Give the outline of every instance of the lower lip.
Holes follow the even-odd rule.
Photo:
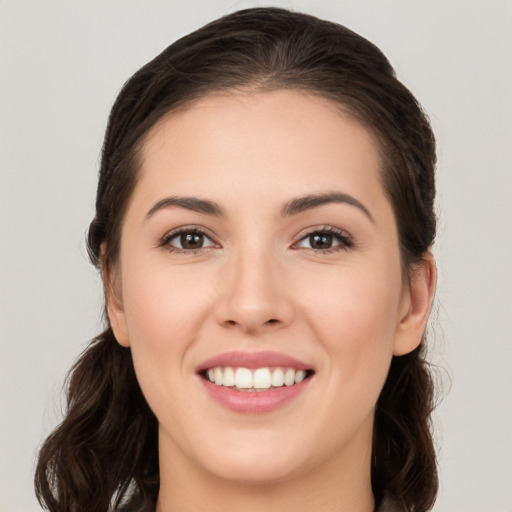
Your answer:
[[[295,398],[305,390],[309,384],[311,377],[307,378],[301,382],[293,385],[270,389],[267,391],[255,391],[253,392],[241,391],[215,384],[199,376],[208,394],[216,401],[225,407],[233,411],[241,413],[264,413],[273,411],[283,406]]]

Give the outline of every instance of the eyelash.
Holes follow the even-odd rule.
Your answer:
[[[158,246],[174,253],[178,253],[195,254],[201,251],[220,247],[220,245],[214,241],[213,237],[207,233],[204,229],[197,226],[183,226],[166,234],[162,239]],[[298,240],[291,245],[292,249],[297,250],[301,249],[300,243],[315,235],[326,235],[335,238],[340,243],[326,249],[304,248],[316,253],[325,254],[341,251],[345,251],[354,247],[354,242],[351,236],[344,231],[330,226],[324,226],[321,228],[317,228],[302,234]],[[175,247],[171,245],[172,241],[184,235],[199,235],[212,242],[208,246],[195,249],[187,249]]]
[[[323,254],[349,250],[354,247],[354,240],[348,233],[332,226],[324,226],[321,228],[315,228],[312,230],[301,235],[297,242],[295,242],[291,247],[299,249],[298,245],[303,241],[315,235],[326,235],[337,239],[339,243],[337,245],[324,249],[309,248],[309,250],[318,253]]]
[[[214,241],[213,237],[207,233],[204,229],[197,226],[183,226],[166,234],[162,239],[158,246],[174,253],[180,253],[193,254],[215,247],[220,247],[220,245]],[[185,249],[172,246],[170,242],[184,235],[199,235],[211,241],[211,245],[206,247],[202,247],[195,249]]]

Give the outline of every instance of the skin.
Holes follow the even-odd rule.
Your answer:
[[[325,511],[370,512],[375,507],[369,478],[374,409],[393,355],[402,355],[418,347],[425,327],[434,288],[435,274],[432,258],[426,254],[410,281],[402,276],[396,221],[379,179],[380,158],[375,140],[362,125],[328,101],[292,91],[276,91],[209,96],[180,111],[172,113],[150,131],[143,147],[140,176],[123,222],[119,262],[110,274],[105,268],[109,317],[119,344],[131,347],[137,376],[146,399],[159,420],[161,486],[157,512],[210,510]],[[210,357],[232,350],[282,352],[306,362],[316,371],[308,386],[297,398],[274,411],[261,414],[241,414],[224,408],[206,394],[194,368]],[[289,201],[307,194],[343,193],[357,200],[367,210],[345,202],[331,202],[284,217],[281,210]],[[170,197],[193,197],[215,202],[225,213],[221,216],[193,211],[179,206],[161,208],[146,216],[160,200]],[[168,234],[190,226],[207,234],[203,248],[193,251],[179,248],[179,237],[172,239]],[[312,249],[310,234],[330,227],[342,232],[342,238],[332,238],[333,248]]]

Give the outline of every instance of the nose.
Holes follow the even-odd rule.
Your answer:
[[[232,329],[237,329],[244,333],[253,335],[282,328],[290,324],[294,316],[293,302],[287,286],[285,273],[276,256],[267,251],[246,250],[243,254],[239,253],[226,261],[225,271],[221,277],[222,281],[219,285],[219,299],[217,303],[217,320],[222,326]]]

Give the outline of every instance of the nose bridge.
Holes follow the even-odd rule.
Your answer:
[[[268,244],[262,244],[252,240],[235,248],[226,262],[226,271],[225,278],[222,283],[222,295],[219,307],[220,321],[223,325],[237,326],[244,331],[253,332],[273,326],[282,326],[288,323],[293,315],[293,309],[284,285],[285,276],[279,263],[279,257]]]

